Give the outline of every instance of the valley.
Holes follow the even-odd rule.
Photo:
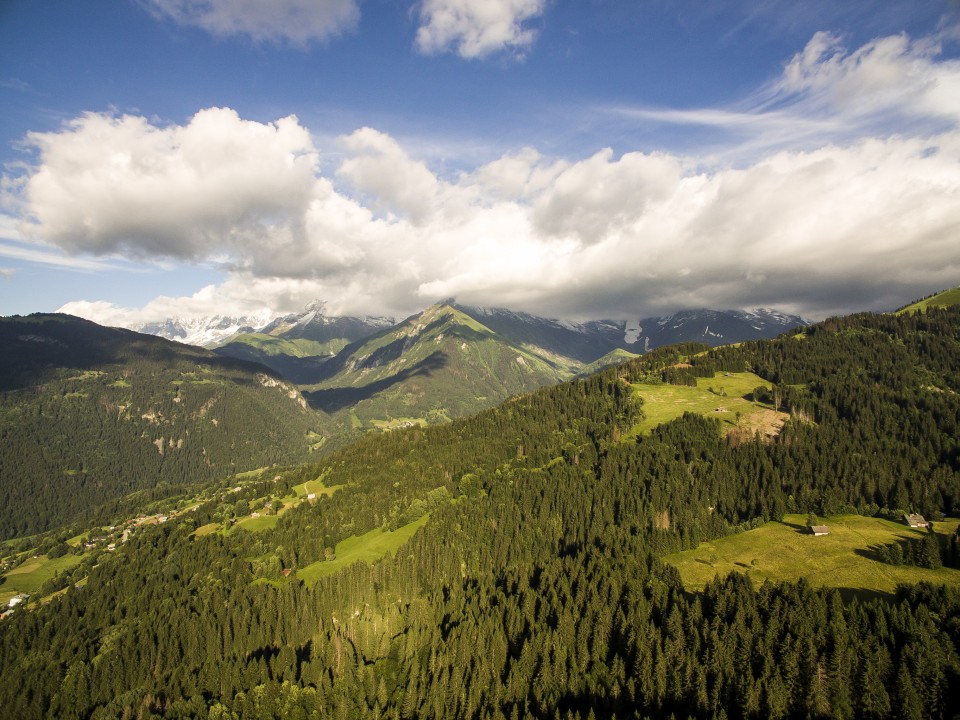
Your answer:
[[[118,497],[92,517],[75,516],[36,534],[5,540],[2,598],[30,595],[0,619],[1,704],[19,717],[146,715],[200,717],[394,713],[408,717],[563,715],[742,717],[798,713],[830,718],[838,707],[864,718],[873,699],[904,708],[915,679],[938,718],[960,688],[960,528],[960,400],[960,307],[933,308],[914,314],[863,314],[833,319],[772,339],[712,348],[696,341],[660,348],[590,375],[515,393],[487,410],[433,424],[397,412],[391,432],[357,432],[355,439],[293,463],[269,462],[150,494],[140,490]],[[503,343],[490,329],[446,307],[395,331],[381,331],[337,356],[345,391],[380,382],[384,393],[410,380],[434,380],[440,364],[394,381],[405,367],[467,346],[466,356],[504,379],[537,367],[529,349]],[[87,364],[66,376],[74,392],[133,391],[137,375],[118,376],[115,366]],[[186,405],[192,389],[226,388],[229,379],[181,367],[173,383]],[[277,378],[253,385],[285,398],[308,419],[322,413],[304,407]],[[908,512],[936,519],[933,533],[908,528],[897,520]],[[812,518],[830,529],[822,538],[804,532]],[[363,417],[357,401],[335,410]],[[942,649],[917,660],[919,647]],[[788,686],[783,674],[802,667]]]

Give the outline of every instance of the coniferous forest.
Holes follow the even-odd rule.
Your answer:
[[[0,715],[12,718],[602,718],[953,718],[960,712],[960,591],[928,584],[901,586],[892,596],[816,588],[806,581],[756,585],[744,573],[716,579],[701,592],[688,592],[663,555],[781,518],[787,512],[895,516],[901,512],[957,516],[960,503],[960,307],[901,316],[865,314],[835,319],[771,340],[712,350],[696,346],[664,348],[590,377],[514,398],[492,410],[442,426],[371,435],[315,464],[266,471],[258,482],[281,491],[317,477],[336,491],[289,509],[271,529],[198,535],[194,531],[224,516],[223,500],[211,500],[169,522],[144,528],[113,553],[103,553],[49,602],[0,621]],[[645,411],[630,383],[644,378],[682,384],[693,378],[748,370],[770,383],[756,392],[791,417],[775,438],[725,438],[717,421],[690,413],[638,436],[629,432]],[[379,528],[394,530],[429,515],[411,540],[381,560],[302,580],[297,573],[327,561],[339,542]],[[950,564],[955,543],[940,550]]]

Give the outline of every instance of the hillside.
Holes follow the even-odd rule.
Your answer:
[[[882,524],[904,512],[960,514],[960,307],[904,316],[866,314],[831,320],[783,337],[714,350],[698,345],[662,348],[598,374],[521,395],[468,419],[368,436],[312,465],[252,475],[212,487],[193,510],[158,525],[144,525],[113,553],[81,554],[60,582],[0,623],[0,706],[16,718],[160,715],[164,717],[498,717],[783,718],[952,717],[960,688],[960,537],[948,534],[917,537],[951,582],[882,588],[859,594],[838,586],[843,575],[757,584],[739,570],[691,591],[664,557],[725,538],[735,540],[795,515],[856,516]],[[732,394],[757,381],[749,400],[788,416],[778,433],[730,442],[708,404],[631,433],[647,416],[644,389],[664,385],[700,392],[701,379]],[[485,334],[449,313],[412,324],[407,338],[382,336],[366,356],[384,361],[409,341],[443,345],[429,329],[438,320]],[[865,562],[881,564],[894,554],[879,534]],[[2,562],[23,567],[35,552],[25,541]],[[253,509],[277,508],[276,521],[253,523]]]
[[[0,365],[0,537],[33,533],[62,523],[137,490],[159,497],[177,487],[251,468],[306,459],[316,419],[298,392],[262,366],[217,356],[207,351],[130,331],[103,327],[65,315],[33,315],[0,319],[0,342],[4,348]]]
[[[919,300],[896,311],[898,314],[911,313],[926,310],[932,307],[937,307],[942,308],[960,305],[960,288],[953,288],[955,289],[946,290],[923,299]]]
[[[311,406],[326,413],[333,423],[333,434],[374,428],[389,429],[409,424],[445,422],[493,406],[512,395],[556,383],[572,376],[576,364],[568,359],[544,357],[507,341],[460,311],[445,305],[438,305],[346,348],[321,368],[321,381],[300,388]]]
[[[220,355],[259,362],[271,368],[292,382],[301,384],[316,382],[322,375],[321,366],[351,343],[361,340],[393,325],[392,319],[380,318],[330,317],[324,314],[323,303],[312,303],[301,313],[291,314],[274,319],[255,332],[246,332],[233,335],[213,350]]]

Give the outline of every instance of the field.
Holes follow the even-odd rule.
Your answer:
[[[45,554],[30,559],[7,573],[5,582],[0,588],[0,601],[5,605],[9,598],[19,593],[35,595],[45,582],[55,576],[58,572],[69,569],[80,563],[82,556],[69,554],[50,560]]]
[[[960,570],[943,568],[934,570],[915,567],[887,565],[871,558],[870,547],[892,543],[899,538],[921,537],[923,532],[888,520],[852,515],[832,517],[822,521],[831,530],[828,536],[814,537],[806,532],[806,515],[786,515],[783,522],[770,522],[757,529],[702,544],[698,548],[667,556],[665,560],[677,567],[688,590],[700,590],[717,575],[725,576],[732,571],[748,573],[757,587],[765,581],[794,581],[804,576],[814,587],[837,587],[860,593],[892,593],[898,584],[926,581],[960,587]],[[950,533],[955,532],[958,520],[934,524],[937,532]]]
[[[747,398],[757,386],[771,387],[768,383],[753,373],[738,373],[718,373],[712,378],[697,378],[697,387],[665,384],[653,384],[639,383],[632,386],[644,401],[643,409],[644,419],[631,430],[629,436],[649,433],[654,427],[682,416],[686,411],[720,419],[725,431],[745,430],[752,435],[754,431],[775,434],[787,416]]]
[[[917,302],[899,310],[896,314],[912,313],[927,309],[930,307],[947,307],[960,304],[960,288],[954,288]]]
[[[336,544],[335,559],[315,562],[298,571],[297,576],[306,583],[310,584],[323,577],[330,575],[358,561],[370,563],[380,559],[390,553],[394,553],[416,533],[429,520],[429,513],[393,532],[376,529],[360,536],[352,536]]]

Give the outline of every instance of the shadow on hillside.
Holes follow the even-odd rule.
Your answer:
[[[807,526],[802,524],[797,523],[793,523],[785,521],[781,521],[783,525],[784,525],[794,530],[800,534],[807,534],[809,531]]]
[[[390,377],[359,387],[333,388],[329,389],[303,392],[304,397],[312,408],[324,411],[329,414],[358,403],[371,397],[397,384],[418,376],[429,376],[434,371],[442,369],[448,365],[448,356],[444,353],[438,350],[413,367],[401,371]]]
[[[138,372],[144,363],[169,369],[195,370],[197,363],[216,371],[237,371],[247,376],[232,378],[237,384],[254,383],[253,373],[269,371],[265,366],[242,359],[219,356],[208,350],[124,329],[101,326],[86,320],[62,314],[37,314],[25,317],[0,318],[0,391],[17,390],[36,386],[59,378],[62,370],[87,370],[119,365]]]
[[[890,600],[894,597],[893,593],[861,588],[838,587],[830,589],[836,589],[840,594],[844,602],[848,604],[855,599],[862,603],[873,600]]]

